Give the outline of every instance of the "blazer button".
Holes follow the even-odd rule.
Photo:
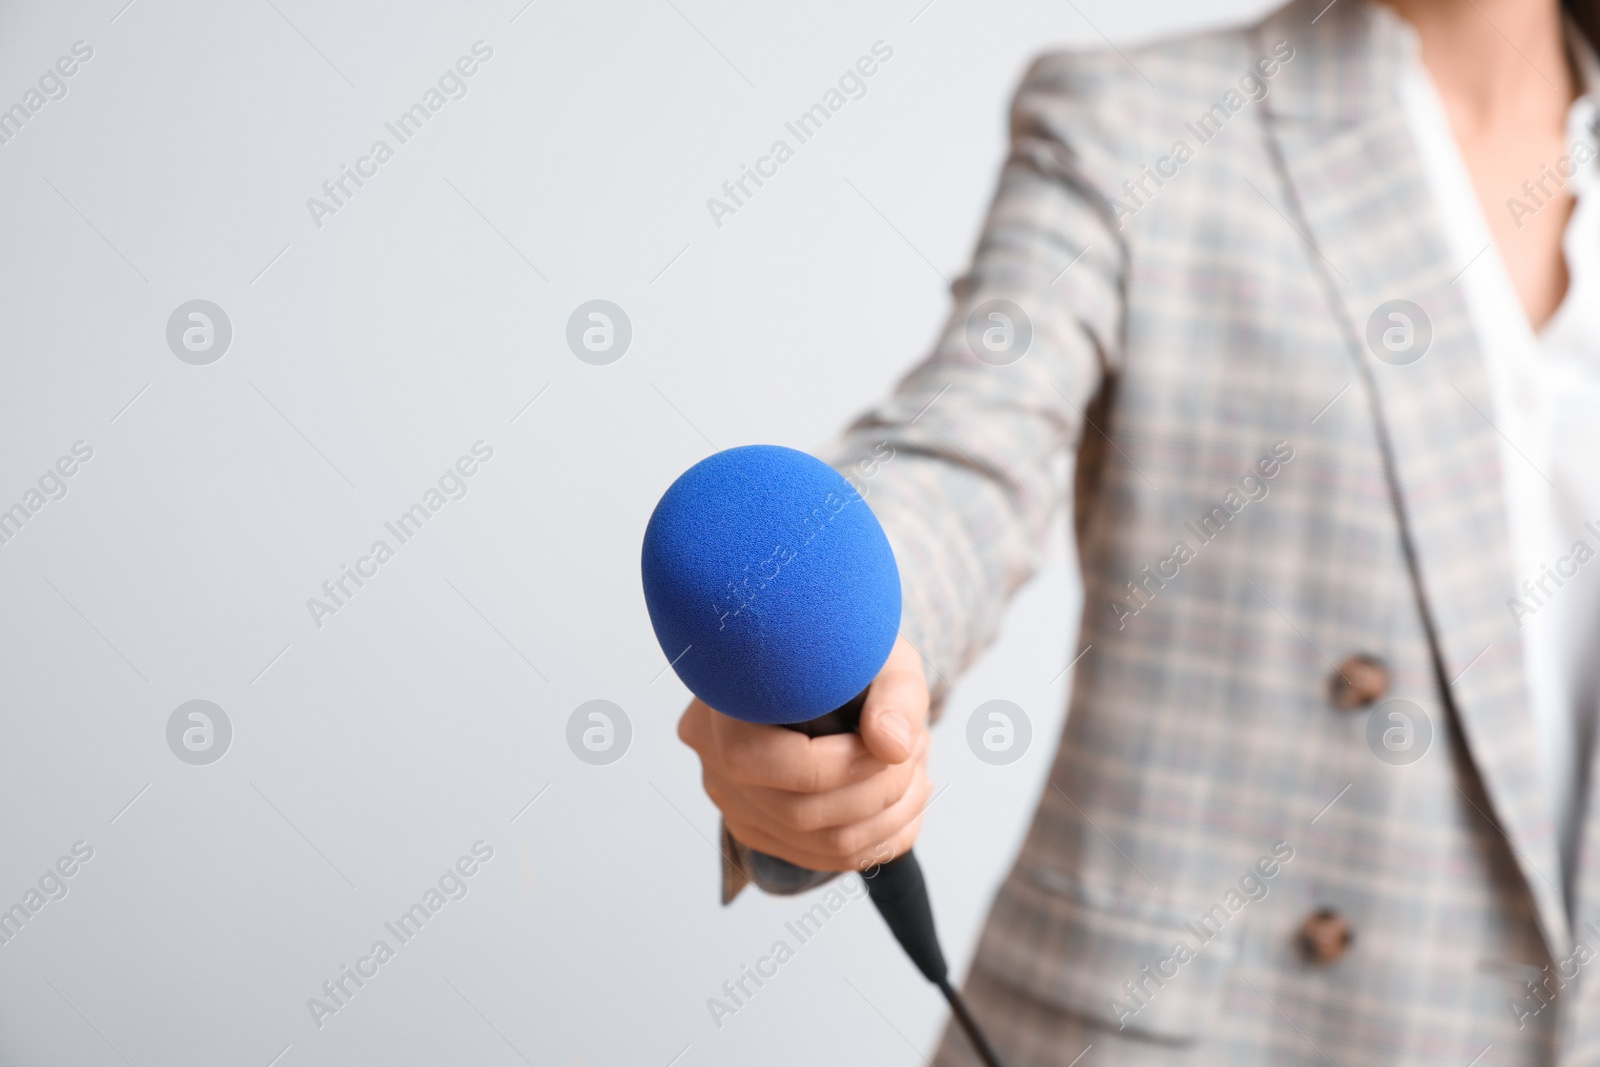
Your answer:
[[[1382,661],[1365,654],[1356,654],[1346,658],[1330,678],[1329,685],[1330,696],[1335,706],[1343,710],[1354,710],[1371,705],[1386,694],[1389,684],[1389,673]]]
[[[1340,959],[1354,939],[1354,935],[1347,921],[1334,909],[1325,907],[1319,909],[1306,918],[1300,928],[1298,937],[1300,948],[1307,962],[1318,965],[1332,964]]]

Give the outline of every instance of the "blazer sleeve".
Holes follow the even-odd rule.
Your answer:
[[[993,640],[1008,599],[1041,566],[1053,513],[1064,499],[1092,403],[1120,360],[1125,252],[1110,201],[1090,175],[1116,172],[1107,144],[1114,142],[1115,116],[1093,106],[1094,58],[1053,56],[1035,62],[1012,102],[1008,156],[969,271],[952,285],[954,305],[932,353],[902,380],[891,397],[862,415],[823,455],[856,485],[887,531],[901,572],[903,603],[901,632],[923,657],[936,714],[955,677]]]
[[[954,305],[932,353],[906,376],[888,399],[868,411],[823,451],[823,456],[856,486],[884,527],[895,553],[902,584],[901,632],[922,656],[936,716],[956,676],[994,638],[1008,598],[1040,567],[1052,518],[1063,499],[1091,406],[1120,359],[1125,252],[1110,201],[1089,174],[1113,174],[1116,113],[1092,102],[1118,100],[1098,56],[1053,56],[1035,62],[1012,101],[1009,153],[969,271],[953,284]],[[748,883],[780,896],[804,892],[834,876],[787,883],[765,878],[724,824],[722,831],[722,901],[729,904]]]

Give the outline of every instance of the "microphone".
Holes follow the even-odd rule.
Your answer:
[[[747,722],[785,726],[813,737],[856,731],[868,688],[895,645],[902,610],[899,576],[889,541],[863,498],[841,474],[807,453],[778,446],[754,445],[720,451],[694,465],[668,488],[649,519],[644,536],[641,567],[646,606],[658,641],[683,684],[712,709]],[[862,875],[873,903],[918,970],[940,989],[986,1067],[1000,1067],[1000,1061],[952,983],[936,933],[926,883],[912,849]],[[751,850],[758,882],[801,889],[820,884],[830,877]]]

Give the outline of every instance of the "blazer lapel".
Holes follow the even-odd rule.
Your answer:
[[[1292,4],[1269,17],[1260,29],[1263,54],[1283,39],[1297,50],[1265,101],[1268,129],[1288,181],[1288,203],[1278,206],[1309,238],[1308,256],[1327,279],[1332,300],[1349,327],[1357,384],[1365,388],[1375,410],[1421,605],[1460,731],[1488,796],[1462,796],[1504,832],[1536,907],[1550,951],[1564,954],[1571,936],[1560,882],[1558,852],[1529,713],[1522,647],[1506,605],[1514,584],[1497,430],[1482,357],[1456,277],[1463,264],[1454,264],[1395,88],[1416,44],[1412,31],[1387,9],[1354,0],[1310,0]],[[1403,366],[1381,360],[1368,348],[1369,319],[1389,300],[1408,300],[1421,308],[1433,335],[1424,356]]]

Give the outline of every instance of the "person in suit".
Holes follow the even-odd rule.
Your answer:
[[[1595,160],[1598,5],[1539,0],[1296,0],[1252,25],[1102,53],[1045,55],[1028,71],[1012,106],[1011,150],[973,260],[934,352],[839,440],[829,459],[855,482],[890,536],[903,574],[902,637],[869,694],[860,735],[811,738],[689,706],[679,726],[724,817],[726,900],[750,878],[749,848],[822,871],[854,870],[911,847],[930,795],[927,726],[959,672],[994,637],[1008,598],[1040,565],[1054,512],[1070,501],[1085,593],[1069,714],[1031,829],[988,917],[966,989],[1011,1065],[1584,1064],[1600,1062],[1600,817],[1589,801],[1600,646],[1600,206]],[[940,1067],[976,1062],[958,1031],[938,1051]]]

